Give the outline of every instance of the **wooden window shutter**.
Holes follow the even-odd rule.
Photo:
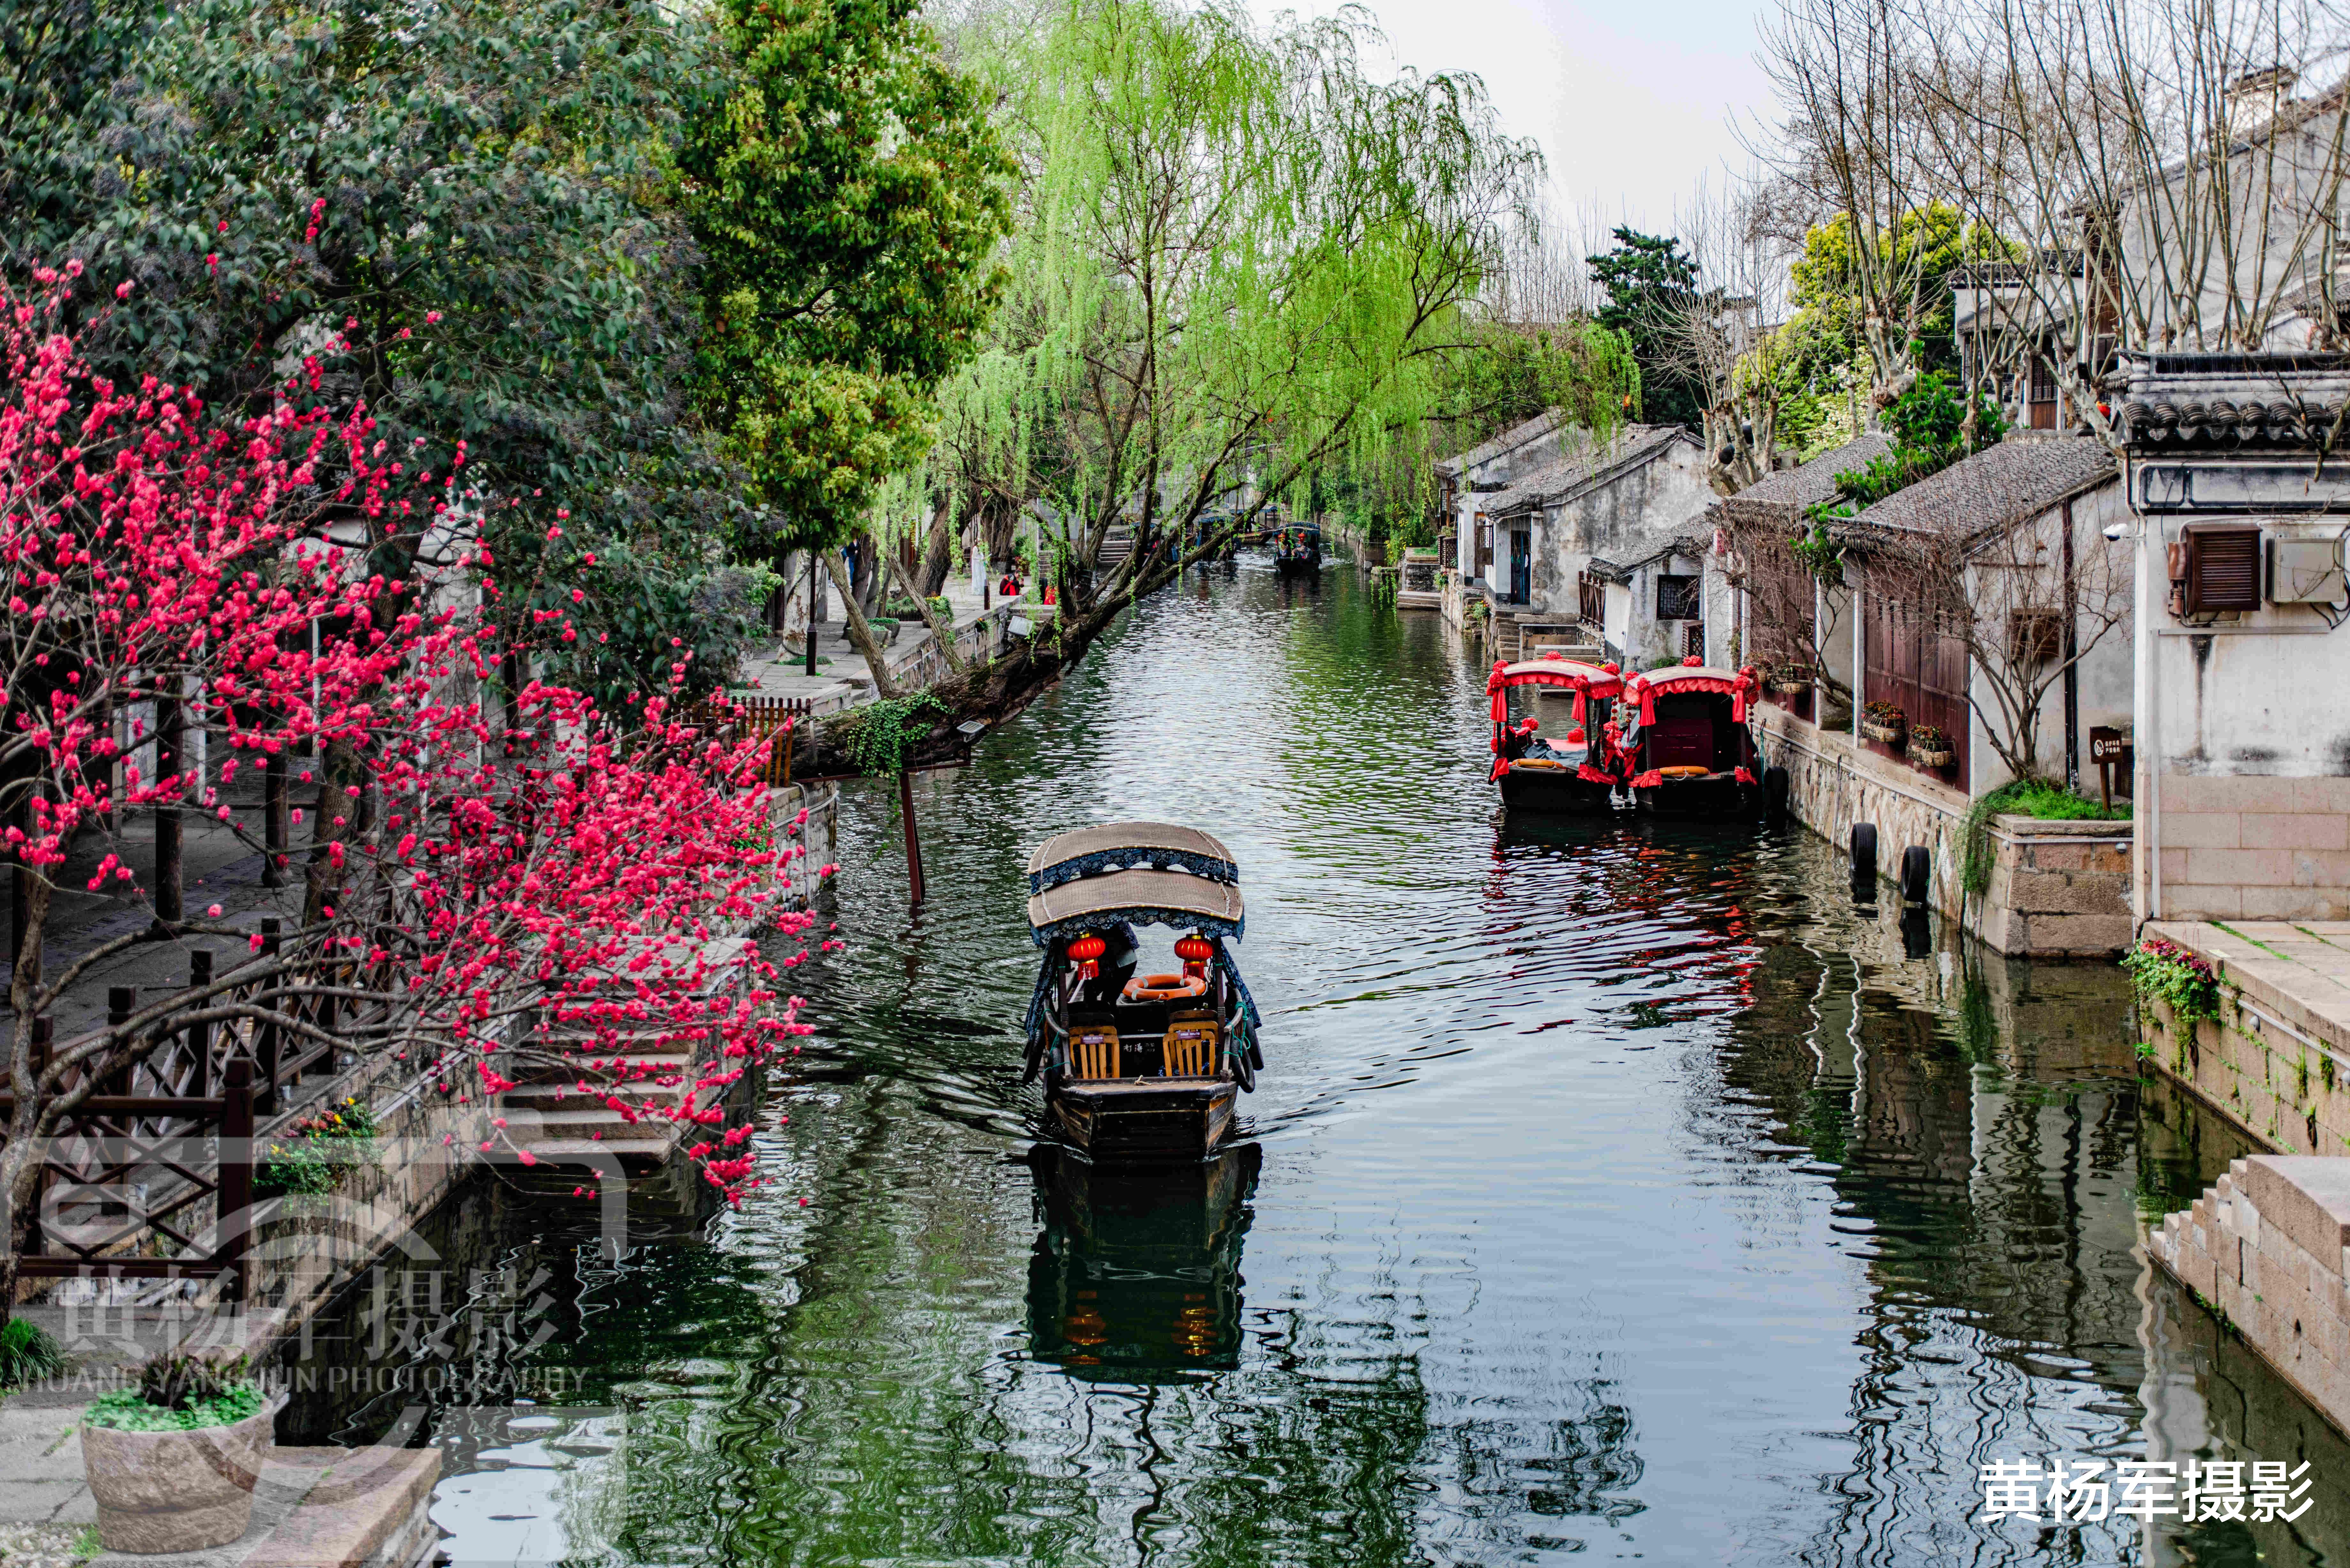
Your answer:
[[[2261,606],[2261,533],[2257,527],[2192,528],[2184,535],[2185,555],[2184,611],[2188,614],[2258,609]]]

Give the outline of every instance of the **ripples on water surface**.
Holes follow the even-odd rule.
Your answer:
[[[560,1548],[584,1562],[1359,1563],[1544,1562],[1575,1553],[1701,1563],[2334,1562],[2350,1468],[2338,1442],[2136,1258],[2137,1216],[2179,1203],[2238,1151],[2193,1111],[2137,1083],[2111,970],[1989,964],[1939,944],[1911,959],[1890,911],[1855,909],[1836,859],[1810,837],[1565,821],[1503,824],[1484,778],[1482,673],[1433,618],[1375,611],[1343,566],[1309,587],[1247,564],[1153,600],[967,770],[918,783],[931,901],[908,919],[893,789],[852,789],[840,843],[843,952],[808,978],[821,1030],[805,1075],[770,1094],[761,1142],[772,1185],[739,1213],[608,1266],[494,1199],[482,1249],[552,1279],[554,1338],[526,1356],[577,1380],[577,1402],[625,1409],[626,1443],[515,1440],[443,1484],[438,1511],[461,1560]],[[1019,871],[1032,845],[1062,826],[1129,816],[1201,824],[1236,849],[1250,909],[1240,961],[1267,1016],[1253,1146],[1163,1207],[1028,1154],[1039,1104],[1018,1082],[1018,1024],[1034,975]],[[2331,1474],[2321,1506],[2292,1532],[2034,1532],[1976,1523],[1977,1467],[1988,1457],[2292,1457],[2298,1443]]]

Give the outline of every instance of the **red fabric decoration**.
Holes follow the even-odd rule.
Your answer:
[[[1578,776],[1586,781],[1612,787],[1618,782],[1615,775],[1591,766],[1587,763],[1578,767]]]
[[[1734,775],[1737,783],[1745,785],[1752,785],[1757,782],[1752,774],[1742,764],[1736,768]]]
[[[1661,785],[1662,776],[1660,770],[1652,770],[1638,774],[1628,781],[1630,785],[1635,788],[1656,787]]]
[[[1567,744],[1580,746],[1588,744],[1586,732],[1579,723],[1576,727],[1571,729],[1565,738]]]
[[[1683,668],[1698,668],[1703,666],[1703,659],[1701,656],[1696,655],[1690,655],[1684,657],[1681,662]]]

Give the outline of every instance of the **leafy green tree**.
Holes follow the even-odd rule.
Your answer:
[[[76,126],[62,169],[16,147],[0,152],[15,182],[45,181],[50,259],[84,258],[93,356],[117,376],[149,374],[200,387],[213,405],[262,409],[339,333],[366,348],[301,394],[366,401],[380,438],[419,467],[448,472],[542,504],[476,517],[415,515],[365,518],[380,571],[404,576],[449,564],[452,538],[434,522],[477,528],[506,583],[596,556],[574,616],[585,635],[554,653],[570,678],[609,688],[666,672],[682,647],[714,674],[748,633],[749,586],[717,549],[742,501],[689,416],[686,395],[698,326],[692,239],[678,209],[671,152],[712,75],[712,40],[694,21],[639,0],[449,0],[423,8],[372,0],[191,0],[161,13],[136,41],[112,89],[45,109]],[[556,606],[515,595],[499,608],[516,626]]]
[[[1948,371],[1931,370],[1920,374],[1883,412],[1883,425],[1892,442],[1891,451],[1872,460],[1864,470],[1840,472],[1835,477],[1844,499],[1835,504],[1837,514],[1851,515],[1999,441],[2006,424],[1995,403],[1985,396],[1970,397]]]
[[[994,75],[1011,97],[1003,116],[1023,170],[1004,306],[973,363],[941,392],[946,418],[932,488],[996,496],[1041,518],[1059,566],[1060,609],[1045,636],[934,689],[946,706],[915,748],[917,759],[951,753],[957,722],[1014,712],[1084,653],[1122,608],[1253,525],[1269,500],[1302,504],[1310,474],[1345,463],[1371,467],[1393,443],[1424,441],[1447,364],[1469,347],[1469,307],[1510,232],[1524,223],[1541,162],[1534,148],[1504,136],[1474,79],[1367,71],[1362,51],[1378,40],[1359,13],[1262,27],[1238,5],[1178,5],[1171,0],[1076,0],[1042,28],[1005,31]],[[843,727],[827,725],[802,753],[814,772],[855,771]],[[1114,528],[1132,534],[1133,550],[1097,575],[1101,544]]]
[[[1677,323],[1699,303],[1699,263],[1682,250],[1679,238],[1648,235],[1624,225],[1614,230],[1615,246],[1606,254],[1586,258],[1594,280],[1607,291],[1608,302],[1596,315],[1598,322],[1625,335],[1641,370],[1640,412],[1648,422],[1700,427],[1706,401],[1702,384],[1675,350]]]
[[[1003,285],[994,252],[1011,227],[1008,186],[1014,171],[975,79],[945,66],[913,0],[720,0],[718,29],[733,72],[728,91],[701,106],[680,153],[689,220],[704,258],[700,284],[705,322],[696,363],[695,400],[741,468],[763,517],[746,548],[763,557],[788,544],[836,543],[859,518],[881,477],[917,462],[929,443],[934,389],[972,358]]]

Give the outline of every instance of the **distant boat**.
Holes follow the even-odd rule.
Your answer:
[[[1262,1058],[1257,1047],[1258,1014],[1226,944],[1240,940],[1244,921],[1236,863],[1221,841],[1194,828],[1137,821],[1077,829],[1051,837],[1030,857],[1027,914],[1035,940],[1045,951],[1027,1019],[1026,1078],[1043,1074],[1050,1127],[1069,1147],[1097,1162],[1183,1162],[1207,1158],[1231,1137],[1237,1093],[1253,1087]],[[1140,954],[1136,927],[1170,926],[1186,933],[1173,944],[1179,970],[1137,974]]]
[[[1322,565],[1322,535],[1318,524],[1286,524],[1272,535],[1275,572],[1281,576],[1318,574]]]

